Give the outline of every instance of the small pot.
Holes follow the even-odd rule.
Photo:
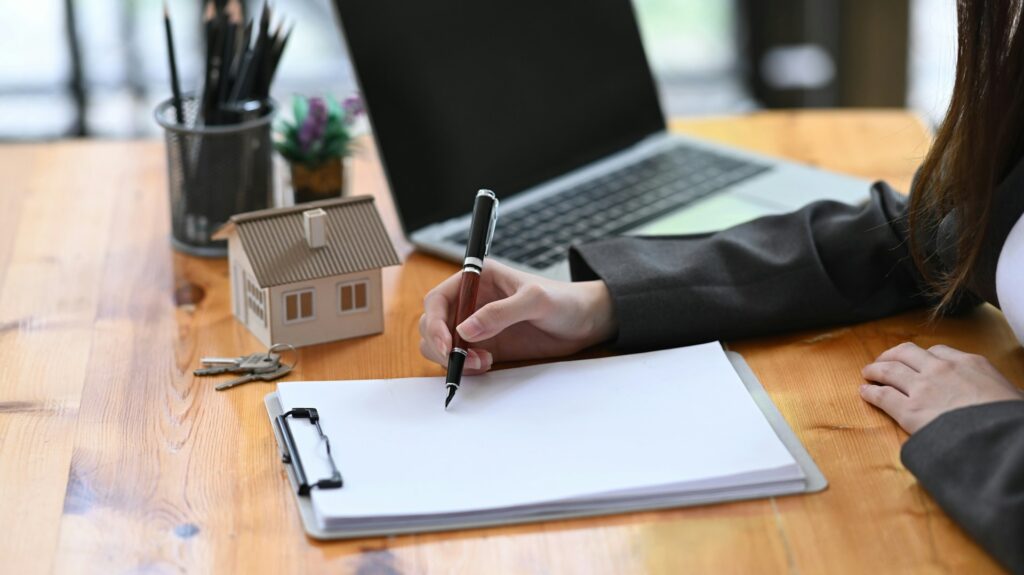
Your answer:
[[[310,168],[300,163],[291,163],[291,177],[294,194],[294,200],[296,204],[336,198],[344,195],[345,179],[343,158],[334,158],[314,168]]]

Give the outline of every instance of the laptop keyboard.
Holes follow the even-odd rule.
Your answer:
[[[717,191],[766,171],[771,167],[680,144],[629,166],[575,186],[545,200],[501,214],[489,254],[538,269],[544,269],[567,258],[569,245],[613,236],[647,223]],[[449,236],[444,239],[463,245],[468,241],[467,230]]]

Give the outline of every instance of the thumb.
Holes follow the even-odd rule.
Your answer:
[[[480,308],[472,315],[455,328],[466,341],[475,342],[492,338],[511,326],[522,321],[532,319],[532,311],[536,307],[533,302],[520,291],[507,298],[491,302]]]

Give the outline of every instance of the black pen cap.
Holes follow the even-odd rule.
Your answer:
[[[460,384],[464,368],[464,364],[467,356],[465,354],[457,352],[453,352],[449,354],[446,378],[446,384],[454,384],[457,388]]]
[[[476,194],[471,224],[471,228],[466,250],[465,258],[475,258],[482,261],[487,254],[497,217],[498,201],[492,190],[482,189]]]

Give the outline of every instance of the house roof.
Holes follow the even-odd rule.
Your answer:
[[[358,196],[307,203],[298,206],[255,211],[232,216],[226,226],[216,234],[225,238],[233,229],[237,229],[242,245],[250,260],[257,281],[262,288],[351,273],[399,264],[399,259],[377,211],[372,196]],[[306,241],[303,224],[303,212],[320,207],[326,212],[325,224],[326,246],[319,248],[310,248]]]

